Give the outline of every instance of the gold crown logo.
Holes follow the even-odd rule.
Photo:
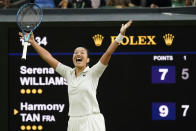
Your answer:
[[[173,35],[168,33],[169,34],[166,34],[163,36],[165,43],[167,46],[171,46],[173,41],[174,37]]]
[[[96,35],[95,35],[92,37],[96,46],[101,46],[102,44],[102,42],[104,38],[102,35],[98,34]]]

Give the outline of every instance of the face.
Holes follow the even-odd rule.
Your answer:
[[[82,47],[79,47],[75,49],[74,52],[73,56],[72,60],[73,58],[73,63],[76,68],[84,68],[88,65],[86,64],[89,63],[90,59],[88,57],[87,50],[86,49]]]

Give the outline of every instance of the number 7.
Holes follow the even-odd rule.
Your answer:
[[[183,115],[183,117],[186,117],[187,112],[189,107],[189,105],[181,105],[181,108],[184,108]]]
[[[164,69],[163,67],[162,69],[158,69],[160,70],[158,71],[162,73],[161,78],[161,80],[165,80],[165,77],[168,72],[168,69],[166,68]]]

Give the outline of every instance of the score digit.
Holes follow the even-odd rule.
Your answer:
[[[167,83],[172,83],[172,84],[176,83],[176,67],[174,66],[152,66],[152,83],[165,83],[169,84]]]
[[[167,67],[166,69],[159,69],[159,73],[160,72],[163,74],[161,76],[161,80],[165,80],[165,77],[168,72],[168,71]]]
[[[186,55],[183,57],[185,62],[187,60],[187,56]]]
[[[169,112],[169,110],[167,106],[165,105],[163,105],[159,107],[160,116],[163,117],[167,117]]]
[[[161,103],[163,102],[158,103],[160,102],[154,102],[156,103],[152,103],[152,120],[176,120],[176,103],[167,102]]]
[[[189,105],[181,105],[181,108],[184,108],[183,115],[183,117],[186,117],[187,116],[187,112],[189,108]]]
[[[187,80],[189,77],[189,71],[188,73],[189,69],[188,68],[184,68],[182,69],[182,73],[181,77],[183,80]]]

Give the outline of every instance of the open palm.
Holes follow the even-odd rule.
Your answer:
[[[132,22],[132,20],[129,20],[126,24],[122,24],[120,31],[121,34],[124,35],[125,35],[126,30],[131,26]]]

